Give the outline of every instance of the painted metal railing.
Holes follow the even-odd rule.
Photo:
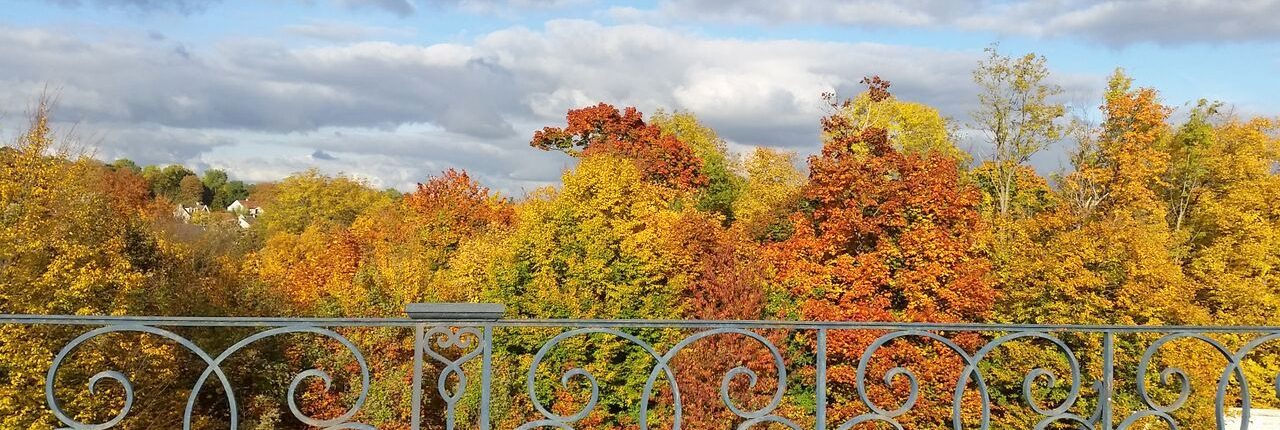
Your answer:
[[[653,426],[650,408],[659,392],[667,399],[661,428],[681,429],[683,404],[675,360],[687,349],[714,337],[732,337],[753,342],[773,368],[766,371],[739,364],[720,377],[720,402],[736,419],[713,428],[779,427],[848,430],[872,423],[902,429],[901,419],[922,401],[921,383],[913,369],[891,363],[871,371],[877,352],[901,343],[927,343],[947,353],[960,368],[948,399],[939,400],[949,412],[947,428],[1000,428],[993,420],[996,390],[1017,393],[1018,389],[992,388],[989,375],[992,354],[1013,343],[1044,345],[1061,363],[1060,368],[1036,367],[1025,373],[1021,385],[1021,402],[1037,417],[1034,428],[1073,428],[1125,430],[1156,422],[1171,428],[1224,428],[1235,419],[1247,430],[1257,390],[1244,367],[1276,362],[1271,349],[1280,337],[1280,327],[1271,327],[931,324],[851,322],[595,320],[500,319],[501,307],[411,307],[409,319],[367,319],[152,317],[111,317],[2,315],[0,325],[85,327],[82,333],[64,345],[46,370],[46,406],[65,428],[98,430],[116,427],[128,418],[135,402],[131,378],[117,369],[104,369],[87,380],[91,394],[108,379],[119,386],[125,400],[115,417],[102,422],[80,422],[61,403],[54,383],[66,359],[90,340],[111,333],[132,333],[168,339],[196,356],[205,367],[187,396],[182,428],[192,429],[192,413],[205,385],[221,387],[233,430],[241,420],[236,390],[224,367],[231,356],[264,339],[296,333],[334,341],[353,356],[360,383],[353,403],[343,413],[325,418],[309,416],[298,403],[299,386],[314,377],[327,387],[334,380],[327,371],[315,368],[294,374],[284,401],[294,419],[309,427],[329,429],[372,429],[359,418],[370,393],[370,366],[360,348],[340,331],[359,328],[396,328],[413,333],[410,428],[424,428],[424,417],[443,415],[443,428],[493,428],[495,332],[538,329],[552,334],[533,353],[523,374],[524,394],[535,415],[515,429],[552,428],[573,429],[594,410],[601,397],[601,385],[594,374],[580,363],[556,367],[544,361],[567,340],[585,336],[610,337],[644,351],[651,363],[633,422],[642,430]],[[1163,351],[1191,342],[1213,353],[1193,359],[1216,365],[1216,381],[1201,381],[1212,393],[1211,422],[1186,422],[1176,417],[1191,397],[1193,380],[1186,370],[1154,358]],[[851,333],[873,333],[858,359],[840,364],[855,369],[853,386],[845,386],[844,402],[854,402],[860,412],[832,421],[829,379],[831,338]],[[559,383],[566,388],[572,379],[585,386],[587,399],[568,412],[550,407],[537,388],[548,370],[560,373]],[[174,330],[193,327],[246,329],[250,333],[229,346],[211,352]],[[730,382],[742,377],[754,387],[763,374],[771,375],[772,391],[758,407],[746,407],[733,399]],[[785,398],[794,394],[798,383],[811,392],[812,408],[803,420],[780,410]],[[903,387],[895,407],[868,393],[875,384]],[[1130,404],[1118,411],[1118,367],[1123,367]],[[636,332],[666,330],[679,334],[659,346]],[[465,393],[476,397],[466,423],[455,420]],[[1123,337],[1132,353],[1123,366],[1117,364],[1117,339]],[[444,410],[424,410],[424,397],[439,396]],[[1280,392],[1280,375],[1268,375],[1267,388]],[[811,356],[803,361],[788,357],[798,346]],[[1040,394],[1047,386],[1060,388],[1052,399]],[[1099,344],[1100,348],[1081,351],[1081,344]],[[1094,370],[1083,369],[1082,360],[1090,362]]]

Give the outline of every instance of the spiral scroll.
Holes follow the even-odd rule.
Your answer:
[[[777,388],[767,405],[755,410],[747,410],[733,401],[730,395],[730,386],[733,379],[746,376],[749,386],[756,386],[759,376],[755,371],[743,366],[734,367],[721,379],[720,396],[726,407],[733,413],[744,420],[737,429],[745,430],[762,423],[773,423],[800,430],[795,423],[781,416],[773,415],[774,410],[780,405],[786,390],[786,371],[784,359],[777,347],[765,337],[748,330],[732,328],[722,328],[702,331],[686,337],[663,353],[659,353],[652,345],[636,336],[618,330],[601,328],[584,328],[561,333],[544,344],[535,355],[529,369],[526,382],[528,394],[536,410],[542,415],[543,419],[529,422],[516,429],[523,430],[541,427],[552,427],[567,430],[573,429],[573,423],[588,416],[599,401],[599,383],[591,372],[580,367],[568,370],[560,378],[560,386],[567,386],[570,380],[580,378],[586,381],[590,388],[589,398],[585,405],[573,414],[562,415],[552,412],[539,398],[536,391],[537,370],[548,353],[564,340],[576,336],[595,334],[606,334],[624,339],[643,349],[656,361],[646,381],[639,402],[638,427],[643,430],[649,429],[648,410],[658,377],[664,377],[668,382],[673,404],[672,430],[679,430],[682,422],[682,400],[679,387],[671,363],[678,353],[693,343],[711,336],[728,334],[741,335],[755,340],[770,351],[777,371]]]
[[[118,325],[104,327],[84,333],[67,344],[55,357],[46,375],[46,401],[57,419],[72,430],[104,430],[116,426],[128,416],[133,403],[133,387],[126,375],[116,371],[106,371],[98,373],[89,380],[88,390],[93,394],[96,386],[102,379],[110,379],[121,385],[125,392],[125,404],[117,415],[106,422],[95,424],[84,423],[71,418],[65,411],[56,397],[54,387],[57,373],[70,353],[88,340],[107,333],[130,332],[152,334],[174,341],[201,359],[207,365],[190,392],[183,417],[183,430],[189,430],[192,425],[192,417],[196,398],[210,376],[217,377],[228,402],[230,425],[231,430],[237,429],[239,424],[238,408],[233,388],[221,365],[226,359],[254,342],[269,337],[291,333],[311,333],[328,337],[339,342],[353,354],[361,370],[362,378],[361,392],[354,405],[344,413],[336,418],[324,420],[308,416],[302,413],[295,400],[296,389],[303,380],[310,378],[320,378],[329,387],[333,379],[325,372],[318,369],[310,369],[295,375],[289,387],[287,404],[294,417],[307,425],[327,429],[373,430],[371,426],[350,421],[363,405],[370,389],[369,369],[357,347],[343,336],[327,329],[305,326],[282,327],[257,333],[229,347],[215,358],[189,340],[170,331],[144,325]]]

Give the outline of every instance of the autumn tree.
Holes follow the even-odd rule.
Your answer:
[[[664,244],[672,226],[682,215],[672,207],[673,189],[649,181],[634,161],[611,154],[599,153],[584,157],[575,169],[562,175],[563,188],[537,190],[516,209],[515,223],[510,230],[496,231],[463,245],[449,272],[447,287],[456,291],[483,291],[482,300],[506,304],[508,318],[680,318],[683,308],[679,298],[693,280],[670,254],[672,246]],[[565,341],[539,371],[539,396],[559,411],[582,406],[586,393],[576,389],[557,389],[561,363],[582,366],[592,371],[605,390],[592,416],[583,421],[599,428],[634,426],[642,387],[652,364],[647,353],[611,336],[584,336]],[[531,408],[527,400],[511,394],[511,402],[494,405],[494,413],[515,426]],[[532,334],[500,339],[496,351],[533,351],[547,339]],[[519,353],[495,357],[495,372],[518,372],[523,358]],[[670,334],[657,330],[644,332],[641,337],[656,344]],[[523,392],[523,385],[513,380],[504,390]]]
[[[1189,302],[1195,293],[1177,261],[1177,241],[1166,222],[1167,206],[1159,196],[1170,158],[1163,149],[1169,136],[1168,108],[1160,104],[1155,89],[1133,87],[1131,79],[1118,70],[1110,79],[1103,106],[1104,122],[1080,140],[1081,147],[1073,158],[1075,170],[1063,176],[1058,186],[1061,203],[1035,217],[1034,222],[1026,224],[1028,240],[1002,270],[1007,279],[997,313],[999,320],[1016,323],[1157,325],[1164,324],[1193,324],[1205,321],[1205,311]],[[1118,372],[1131,372],[1143,350],[1153,339],[1136,336],[1117,339],[1116,348]],[[1086,350],[1101,348],[1096,338],[1080,337],[1071,341],[1074,349]],[[1026,353],[1018,359],[1023,362],[1058,361],[1055,357]],[[1117,411],[1132,406],[1136,400],[1119,394]],[[1098,373],[1100,362],[1086,359],[1083,364],[1087,372]],[[1132,393],[1133,387],[1118,387],[1117,393]],[[1011,356],[1028,351],[1014,349]]]
[[[1057,121],[1065,115],[1065,106],[1052,100],[1062,93],[1062,88],[1048,81],[1049,74],[1044,57],[1029,53],[1016,59],[1001,55],[995,45],[986,49],[987,56],[973,72],[973,80],[979,87],[979,107],[973,114],[975,125],[987,134],[992,151],[987,162],[991,164],[993,193],[997,215],[1004,219],[1009,216],[1020,168],[1036,153],[1063,136],[1064,129]]]
[[[543,150],[558,150],[574,156],[601,153],[612,154],[634,161],[647,180],[680,189],[690,189],[706,186],[708,179],[702,170],[703,162],[688,144],[679,140],[674,134],[665,133],[657,126],[645,123],[641,114],[633,106],[621,111],[609,104],[601,103],[595,106],[570,110],[566,116],[567,126],[563,128],[551,127],[535,132],[530,145]]]
[[[136,204],[148,191],[131,169],[111,170],[71,149],[74,145],[58,138],[51,124],[49,104],[42,102],[34,113],[30,125],[10,150],[0,151],[0,253],[0,312],[13,314],[114,315],[166,315],[202,312],[226,314],[195,306],[203,301],[190,300],[190,293],[206,299],[215,295],[191,288],[200,282],[180,285],[188,295],[174,301],[178,279],[199,280],[198,276],[179,278],[184,255],[174,252],[140,215]],[[194,369],[193,357],[181,354],[177,346],[152,337],[119,335],[95,341],[70,358],[54,382],[55,389],[78,419],[96,424],[114,416],[123,396],[120,385],[106,381],[98,385],[97,395],[83,388],[91,376],[107,368],[128,371],[139,400],[156,406],[135,411],[125,428],[157,428],[179,419],[181,398],[166,389],[175,376]],[[51,428],[56,424],[43,399],[44,373],[55,354],[71,339],[84,331],[77,327],[0,325],[0,405],[0,428]]]
[[[660,110],[651,120],[652,124],[660,128],[664,134],[671,135],[688,145],[702,162],[701,172],[707,177],[707,184],[700,192],[697,205],[700,210],[717,213],[723,216],[727,222],[736,218],[733,211],[734,203],[742,194],[743,178],[737,174],[736,159],[728,153],[726,142],[717,135],[715,131],[700,122],[692,113],[678,111],[671,114]]]
[[[1280,291],[1276,287],[1276,266],[1280,261],[1280,179],[1274,167],[1280,153],[1280,124],[1276,120],[1261,118],[1246,120],[1229,118],[1220,126],[1207,126],[1194,114],[1175,140],[1174,155],[1193,159],[1170,167],[1170,223],[1186,246],[1182,259],[1187,275],[1200,291],[1194,296],[1203,300],[1202,306],[1212,312],[1215,321],[1246,325],[1263,324],[1280,309]]]
[[[876,76],[862,80],[872,88],[840,103],[835,103],[835,94],[829,93],[824,95],[834,113],[848,123],[847,129],[832,131],[832,133],[855,134],[872,128],[883,130],[896,150],[905,152],[936,153],[956,160],[962,167],[968,164],[970,156],[955,146],[953,132],[954,127],[948,118],[942,116],[938,110],[925,104],[900,100],[888,91],[889,82]],[[857,145],[850,150],[865,154],[870,149]],[[841,136],[828,136],[828,138],[838,138]]]
[[[698,320],[762,320],[776,316],[768,305],[768,293],[763,274],[765,265],[758,245],[745,236],[741,229],[725,229],[715,217],[696,211],[682,211],[679,218],[665,228],[661,238],[666,248],[664,259],[673,265],[672,273],[688,279],[677,283],[685,287],[678,293],[683,318]],[[730,411],[721,397],[720,382],[734,367],[745,366],[758,373],[757,383],[749,384],[746,378],[735,378],[728,388],[734,402],[754,409],[763,407],[774,393],[777,375],[772,355],[759,341],[739,334],[723,334],[702,339],[681,352],[674,361],[675,375],[682,396],[683,416],[682,428],[701,429],[723,429],[727,423],[736,425],[745,420]],[[776,345],[783,344],[786,334],[783,330],[766,330],[759,333]]]
[[[358,180],[346,177],[328,177],[313,169],[290,176],[272,187],[269,200],[264,201],[264,214],[259,219],[259,223],[267,234],[284,233],[300,234],[311,225],[320,228],[349,226],[364,210],[387,197]]]
[[[180,180],[178,193],[175,199],[180,203],[186,205],[201,205],[205,194],[205,189],[201,181],[195,174],[185,176]]]
[[[740,197],[734,202],[735,227],[742,229],[748,236],[758,240],[779,240],[789,236],[792,231],[788,216],[797,209],[801,199],[801,191],[805,181],[805,175],[796,166],[796,153],[761,147],[757,147],[743,159],[742,166],[745,177]]]
[[[979,189],[964,180],[956,159],[934,152],[905,152],[898,149],[885,130],[872,127],[858,129],[847,115],[834,114],[823,119],[824,143],[822,154],[810,157],[809,181],[802,190],[806,209],[793,214],[794,235],[772,247],[772,258],[781,282],[799,302],[798,316],[808,320],[899,321],[936,322],[979,321],[987,319],[995,294],[988,278],[989,268],[978,244],[985,225],[978,215]],[[921,383],[936,387],[954,383],[959,360],[933,344],[908,342],[892,345],[881,357],[894,357],[893,365],[917,366]],[[864,332],[843,332],[831,334],[831,388],[836,399],[854,399],[853,366],[877,334]],[[941,410],[949,407],[950,395],[921,400],[909,422],[941,424],[948,415]],[[902,400],[904,384],[870,387],[877,402]],[[838,401],[832,405],[832,420],[849,419],[858,409],[856,402]],[[869,78],[871,99],[887,100],[887,83]],[[878,359],[872,372],[887,372],[891,360]],[[960,337],[961,344],[974,344],[978,339]]]

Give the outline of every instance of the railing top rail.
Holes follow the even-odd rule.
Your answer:
[[[1151,333],[1192,332],[1201,333],[1226,332],[1280,332],[1280,326],[1118,325],[987,324],[981,323],[918,323],[849,321],[715,320],[588,319],[512,319],[490,320],[458,319],[360,318],[244,317],[111,316],[0,314],[0,324],[71,325],[142,325],[184,327],[273,327],[296,326],[341,327],[370,326],[393,327],[411,327],[422,325],[488,326],[495,327],[575,327],[640,328],[740,328],[771,329],[900,330],[1009,332],[1013,331]]]

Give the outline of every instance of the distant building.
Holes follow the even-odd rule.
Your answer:
[[[262,212],[262,208],[254,202],[247,199],[243,200],[236,200],[225,209],[229,212],[248,215],[254,217],[261,215]]]
[[[182,204],[177,204],[174,213],[174,217],[186,223],[190,222],[194,214],[200,212],[207,213],[211,211],[207,205],[199,204],[192,206],[186,206]]]
[[[226,208],[228,212],[233,213],[237,215],[237,222],[240,227],[244,229],[248,229],[256,218],[262,214],[262,208],[250,200],[247,199],[243,200],[236,200]]]

